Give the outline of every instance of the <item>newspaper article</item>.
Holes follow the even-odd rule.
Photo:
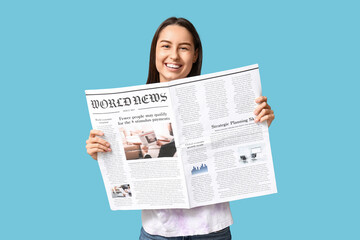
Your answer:
[[[188,208],[277,193],[267,123],[254,123],[255,117],[253,112],[257,105],[254,100],[262,94],[258,64],[250,66],[168,82],[124,88],[85,91],[92,127],[104,132],[103,138],[111,144],[112,152],[98,154],[98,161],[111,209],[116,210],[145,209]]]

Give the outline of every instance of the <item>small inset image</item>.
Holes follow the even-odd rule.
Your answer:
[[[143,145],[147,146],[154,143],[155,143],[155,145],[157,140],[156,135],[154,131],[149,131],[151,132],[142,133],[144,134],[139,134],[139,137]]]
[[[254,162],[263,158],[263,146],[257,145],[253,145],[255,146],[249,146],[243,147],[239,149],[239,162],[241,163],[245,163]]]
[[[114,186],[112,189],[112,198],[119,198],[132,197],[131,189],[129,184],[125,184],[118,186]]]
[[[201,166],[197,166],[195,167],[194,165],[191,171],[192,176],[193,175],[203,173],[208,172],[208,168],[206,164],[201,164]]]

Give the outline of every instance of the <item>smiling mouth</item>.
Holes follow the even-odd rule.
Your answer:
[[[182,65],[176,64],[165,63],[165,66],[172,69],[178,69],[182,67]]]

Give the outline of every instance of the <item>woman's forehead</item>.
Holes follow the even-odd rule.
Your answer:
[[[173,43],[188,43],[193,44],[193,37],[189,31],[184,27],[177,25],[169,25],[162,30],[159,35],[158,42],[163,41],[165,41]]]

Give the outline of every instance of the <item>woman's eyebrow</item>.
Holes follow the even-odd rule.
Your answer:
[[[192,46],[192,44],[188,42],[184,42],[179,44],[180,45],[187,45]]]
[[[168,43],[172,43],[170,41],[166,40],[161,40],[160,43],[163,42]]]

